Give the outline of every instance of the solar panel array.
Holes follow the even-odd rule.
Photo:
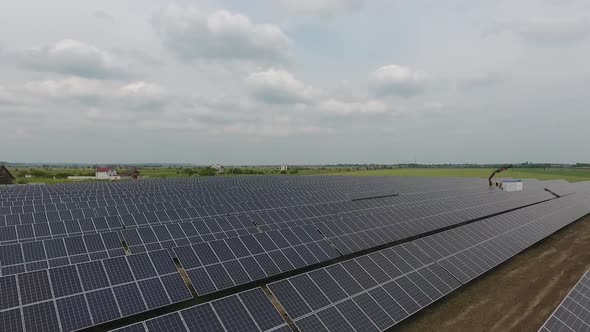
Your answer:
[[[232,177],[156,180],[129,182],[0,187],[0,331],[73,331],[100,325],[102,330],[125,326],[122,331],[202,330],[221,331],[290,331],[293,325],[302,331],[382,331],[396,324],[545,237],[590,212],[588,185],[554,181],[526,180],[525,191],[508,193],[488,186],[484,179],[363,177]]]
[[[580,331],[590,331],[590,270],[588,270],[576,284],[544,324],[539,331],[543,332]]]

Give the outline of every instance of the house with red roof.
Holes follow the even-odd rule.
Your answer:
[[[98,167],[97,169],[96,167],[95,175],[96,179],[107,180],[108,180],[112,179],[117,176],[117,172],[114,168],[108,167]]]

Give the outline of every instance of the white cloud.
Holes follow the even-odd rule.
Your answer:
[[[517,36],[524,42],[532,44],[544,45],[563,44],[574,44],[582,41],[586,39],[590,36],[590,19],[586,18],[579,18],[581,19],[565,20],[545,19],[523,20],[510,21],[497,24],[490,31],[491,34],[506,31],[513,33]]]
[[[321,102],[316,106],[318,111],[327,113],[343,115],[356,114],[382,114],[391,111],[391,108],[381,100],[354,101],[352,102],[344,101],[333,99],[328,99]]]
[[[168,101],[169,97],[165,89],[157,84],[140,81],[122,85],[109,81],[93,80],[74,77],[61,79],[29,82],[25,84],[25,90],[30,93],[38,97],[52,99],[64,103],[77,102],[90,107],[101,106],[112,106],[121,109],[132,109],[137,110],[162,108]]]
[[[258,99],[266,103],[285,104],[289,104],[306,103],[310,101],[320,93],[313,89],[313,88],[298,80],[288,71],[277,69],[270,69],[265,71],[255,72],[251,74],[247,77],[246,82],[250,87],[254,96]]]
[[[287,10],[305,15],[324,16],[332,16],[340,14],[349,13],[359,10],[363,6],[364,2],[363,0],[282,0],[281,3]]]
[[[88,78],[125,78],[132,76],[123,61],[106,51],[102,50],[95,46],[70,39],[63,39],[51,45],[38,48],[34,48],[14,54],[16,60],[22,67],[38,71],[52,72]]]
[[[371,74],[372,87],[378,95],[395,95],[407,97],[418,94],[422,91],[425,78],[425,75],[411,68],[393,64],[379,68]]]
[[[271,24],[258,24],[251,21],[247,16],[240,14],[235,14],[225,10],[219,10],[207,13],[194,9],[181,8],[174,6],[170,6],[153,16],[152,23],[164,45],[168,50],[184,60],[204,59],[215,60],[245,60],[259,62],[283,62],[288,60],[292,42],[278,26]]]

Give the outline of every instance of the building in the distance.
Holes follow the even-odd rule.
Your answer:
[[[219,164],[216,164],[210,167],[216,170],[218,174],[223,174],[224,172],[224,166],[223,166]]]
[[[288,171],[288,167],[289,168],[287,164],[283,164],[282,166],[281,164],[280,171]]]
[[[124,172],[118,173],[122,180],[131,179],[135,180],[139,179],[140,173],[138,169],[136,168],[131,168]]]
[[[95,175],[96,179],[103,180],[109,180],[114,178],[117,176],[117,172],[114,168],[106,167],[98,167],[100,168],[96,168]]]
[[[0,184],[13,184],[15,180],[15,178],[4,165],[0,165]]]

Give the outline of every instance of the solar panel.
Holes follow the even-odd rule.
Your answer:
[[[94,324],[97,324],[113,320],[122,317],[117,305],[117,303],[113,294],[112,289],[103,289],[96,291],[90,292],[85,294],[90,310],[93,320]]]
[[[171,302],[167,295],[165,290],[159,278],[154,278],[143,280],[138,282],[139,287],[143,295],[148,308],[148,309],[152,309],[170,304]]]
[[[92,322],[86,301],[83,295],[77,295],[75,296],[67,297],[57,300],[56,303],[58,313],[63,331],[73,331],[92,326]]]
[[[581,331],[590,330],[590,270],[588,270],[575,285],[538,331],[544,332],[563,331]]]
[[[25,327],[27,331],[58,331],[60,330],[57,316],[54,305],[52,301],[48,301],[31,305],[24,306],[22,310]]]
[[[120,309],[123,316],[128,316],[148,310],[137,284],[131,283],[129,284],[121,285],[113,288],[113,290],[115,297]]]
[[[273,283],[270,287],[300,330],[383,330],[397,323],[537,241],[588,212],[585,196],[576,194],[526,208],[520,207],[556,196],[542,189],[550,186],[560,192],[580,191],[582,187],[561,183],[536,183],[523,192],[511,193],[488,189],[483,179],[431,179],[328,177],[220,177],[147,181],[128,183],[85,183],[39,187],[22,186],[0,191],[0,311],[3,325],[17,331],[26,325],[20,310],[46,303],[53,303],[54,313],[39,305],[27,317],[42,317],[58,324],[62,330],[88,327],[191,299],[191,294],[172,259],[176,257],[187,274],[198,295],[208,295],[207,300],[219,297],[218,293],[231,294],[244,285],[283,273],[293,277]],[[290,330],[261,289],[254,289],[134,325],[129,330],[147,330],[148,323],[152,328],[223,330],[242,328],[279,331]],[[370,254],[315,270],[309,266],[366,249]],[[519,207],[514,211],[429,236],[421,234]],[[422,237],[413,243],[373,252],[372,248],[414,236]],[[41,292],[17,293],[25,285],[37,287]],[[127,321],[121,320],[110,325],[119,326]]]

